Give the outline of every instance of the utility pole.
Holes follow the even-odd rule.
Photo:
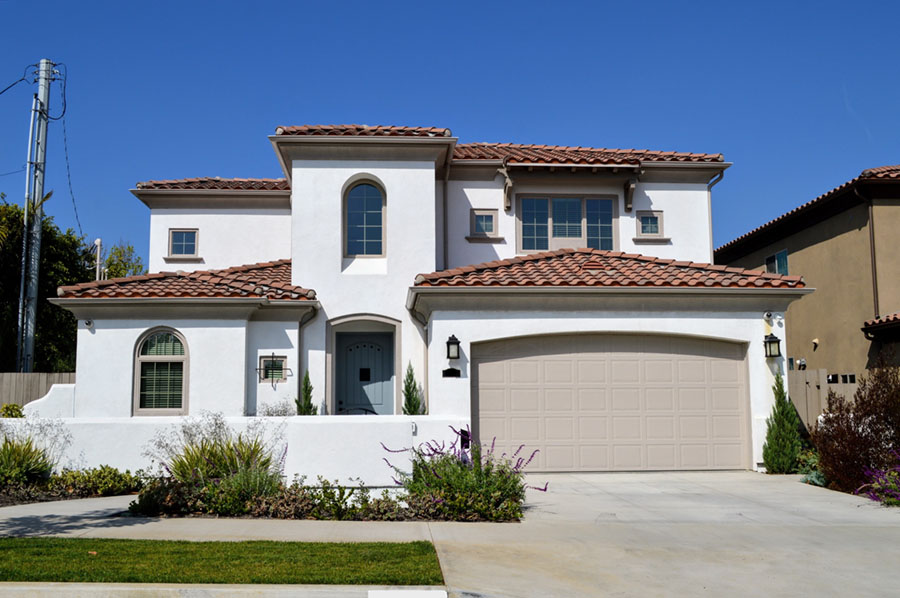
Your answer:
[[[19,340],[17,352],[17,369],[21,372],[29,372],[33,371],[34,351],[34,341],[38,292],[40,252],[43,214],[42,201],[44,194],[45,165],[49,114],[50,85],[54,74],[52,61],[43,58],[38,65],[38,92],[33,102],[32,117],[33,126],[30,135],[29,159],[26,170],[27,176],[25,207],[25,230],[23,236],[23,261],[27,252],[27,266],[23,274],[23,289],[20,293],[19,320]],[[30,222],[28,218],[29,203],[33,211]]]

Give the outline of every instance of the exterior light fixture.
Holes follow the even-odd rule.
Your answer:
[[[446,343],[447,349],[447,359],[452,360],[459,359],[460,355],[460,342],[455,335],[451,335],[448,339]]]
[[[769,334],[764,338],[765,356],[768,358],[775,358],[781,356],[780,345],[780,339],[773,334]]]

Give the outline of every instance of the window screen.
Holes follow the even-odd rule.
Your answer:
[[[556,198],[552,200],[553,236],[559,238],[579,238],[582,234],[582,200],[578,198]]]

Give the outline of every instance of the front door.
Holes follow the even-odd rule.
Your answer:
[[[337,333],[336,370],[336,414],[374,414],[385,415],[394,413],[394,378],[393,333]]]

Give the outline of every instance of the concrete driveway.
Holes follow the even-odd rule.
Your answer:
[[[533,475],[531,483],[549,481],[548,493],[529,492],[529,509],[522,524],[434,524],[430,526],[451,595],[503,597],[542,596],[896,596],[900,585],[900,509],[886,509],[868,500],[802,484],[797,476],[770,476],[749,472],[589,474]]]
[[[527,514],[520,524],[346,522],[195,518],[155,519],[110,516],[126,507],[131,496],[0,508],[0,535],[45,535],[192,540],[387,541],[432,540],[436,546],[450,597],[706,596],[751,597],[804,596],[896,596],[900,587],[900,509],[886,509],[868,500],[802,484],[797,476],[770,476],[749,472],[711,473],[575,474],[535,475],[528,480],[535,485],[549,481],[548,493],[529,491]],[[266,595],[258,587],[218,587],[217,593],[207,585],[196,595],[367,596],[369,587],[276,586]],[[133,588],[114,595],[133,596],[183,596],[186,589],[152,586],[139,593]],[[0,595],[36,595],[34,586],[0,584]],[[86,584],[82,595],[93,595],[99,586]],[[57,595],[59,588],[49,587],[47,595]],[[75,596],[71,584],[65,592]]]

